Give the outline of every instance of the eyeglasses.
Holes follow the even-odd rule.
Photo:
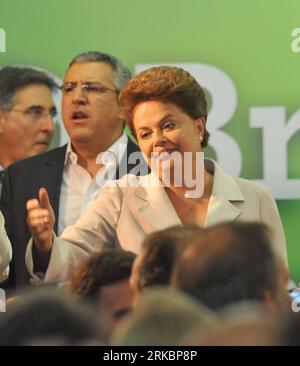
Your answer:
[[[57,116],[57,111],[55,107],[52,108],[48,111],[46,110],[42,107],[36,106],[32,106],[27,109],[23,110],[15,109],[14,108],[8,111],[23,113],[25,117],[26,115],[31,121],[35,122],[39,122],[48,117],[48,115],[51,119],[55,119]]]
[[[74,93],[78,86],[81,90],[90,95],[95,94],[103,94],[107,92],[108,91],[118,94],[118,91],[114,89],[107,87],[104,86],[98,83],[92,82],[87,82],[80,84],[75,83],[71,82],[67,82],[69,83],[64,83],[59,89],[65,94],[70,94]]]

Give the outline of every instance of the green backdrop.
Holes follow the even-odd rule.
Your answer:
[[[189,62],[212,65],[220,69],[232,79],[237,92],[237,105],[234,115],[223,130],[232,136],[240,147],[243,161],[241,175],[251,179],[262,179],[263,169],[263,156],[262,130],[258,128],[250,128],[249,108],[264,106],[271,107],[280,106],[285,109],[286,121],[297,112],[299,107],[300,65],[300,54],[292,50],[292,29],[300,27],[300,0],[153,0],[149,1],[141,0],[50,0],[0,0],[0,26],[6,33],[6,53],[0,52],[0,67],[9,64],[26,64],[39,66],[61,77],[70,59],[79,52],[90,50],[98,50],[110,53],[119,57],[134,71],[136,64],[157,63],[184,63]],[[298,198],[277,200],[287,237],[289,261],[292,275],[296,281],[300,281],[300,251],[298,247],[300,204]],[[300,179],[300,167],[298,157],[300,135],[297,131],[287,145],[288,157],[288,178]],[[208,149],[208,155],[214,155],[213,149]],[[58,141],[57,135],[54,144]]]

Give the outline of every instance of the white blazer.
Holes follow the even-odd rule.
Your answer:
[[[92,207],[73,225],[66,228],[60,238],[54,237],[52,252],[49,265],[42,282],[61,282],[68,281],[73,270],[86,256],[101,249],[105,246],[120,247],[125,250],[139,253],[143,239],[148,234],[175,225],[182,224],[163,187],[149,187],[148,181],[153,179],[153,174],[137,177],[133,175],[128,175],[119,180],[115,181],[113,187],[106,187],[98,197]],[[205,226],[209,226],[226,221],[254,221],[264,223],[270,227],[272,234],[272,243],[276,251],[287,264],[286,246],[284,232],[276,204],[268,189],[253,182],[241,178],[230,176],[221,169],[214,160],[205,160],[206,169],[214,175],[212,192],[209,204]],[[26,264],[35,284],[41,283],[40,277],[33,273],[32,244],[32,239],[28,245],[26,253]],[[139,186],[133,186],[135,182],[139,182]]]
[[[11,244],[7,236],[4,225],[4,218],[0,210],[0,282],[1,282],[7,278],[9,273],[9,264],[11,260],[12,256],[12,251]]]

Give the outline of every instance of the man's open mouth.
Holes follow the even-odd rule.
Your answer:
[[[73,111],[71,118],[74,120],[80,121],[81,120],[89,118],[87,117],[89,116],[85,113],[81,111],[75,111],[74,113]]]

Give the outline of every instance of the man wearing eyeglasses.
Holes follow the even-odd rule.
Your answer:
[[[5,67],[0,70],[0,164],[1,168],[0,179],[0,192],[4,168],[17,161],[46,151],[50,144],[54,131],[54,118],[56,114],[56,108],[53,101],[52,92],[56,88],[56,84],[49,76],[44,73],[28,67]]]
[[[118,94],[124,84],[131,76],[130,71],[121,61],[112,56],[97,52],[87,52],[77,56],[71,61],[65,74],[63,84],[60,88],[62,92],[62,118],[71,141],[65,146],[55,149],[39,156],[24,160],[10,167],[5,175],[1,200],[1,208],[5,217],[7,231],[13,246],[13,257],[14,265],[10,277],[8,287],[27,285],[30,279],[25,266],[25,251],[30,234],[26,224],[26,203],[28,199],[39,198],[39,188],[46,188],[56,219],[54,230],[58,235],[68,226],[76,222],[79,217],[83,214],[100,193],[105,181],[101,175],[105,169],[105,164],[101,159],[101,153],[108,152],[117,156],[117,168],[113,178],[118,178],[132,169],[139,161],[127,165],[129,154],[138,151],[138,147],[129,139],[124,131],[124,121],[120,112],[118,101]],[[14,250],[16,245],[19,250]]]

